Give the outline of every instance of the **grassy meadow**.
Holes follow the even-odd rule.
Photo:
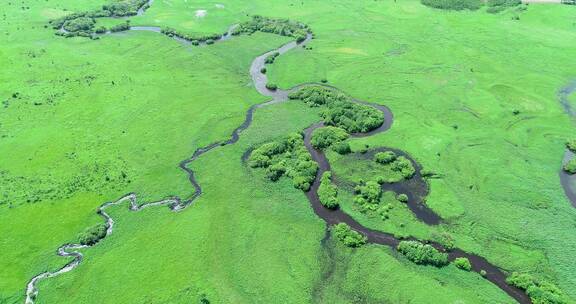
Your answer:
[[[426,203],[444,218],[442,225],[430,227],[416,220],[409,210],[387,193],[383,197],[395,206],[386,222],[355,210],[350,193],[341,192],[341,207],[366,226],[404,236],[433,239],[440,233],[450,233],[458,247],[481,255],[506,270],[528,272],[557,284],[567,295],[576,300],[576,270],[571,253],[576,250],[576,212],[564,196],[558,177],[566,138],[573,136],[574,125],[557,100],[557,90],[574,79],[576,46],[575,6],[531,5],[521,12],[513,8],[498,14],[476,11],[449,12],[428,8],[415,1],[301,1],[225,0],[219,1],[155,0],[143,16],[129,17],[132,25],[169,26],[188,33],[219,33],[254,14],[297,20],[310,25],[316,36],[307,49],[299,48],[277,58],[266,74],[282,88],[324,79],[353,97],[391,107],[395,121],[389,132],[349,141],[353,148],[386,146],[405,150],[427,169],[441,176],[429,181],[431,191]],[[253,89],[248,72],[251,59],[288,41],[286,37],[260,33],[205,47],[186,46],[154,32],[125,32],[94,39],[57,37],[47,22],[70,12],[96,9],[108,1],[24,0],[0,4],[0,102],[0,263],[0,303],[23,303],[26,282],[38,272],[57,269],[67,262],[54,254],[61,244],[76,241],[79,233],[103,220],[94,212],[100,204],[134,191],[143,202],[171,196],[189,197],[194,193],[185,173],[176,166],[197,148],[226,137],[243,121],[247,107],[267,100]],[[427,303],[434,298],[439,303],[507,303],[513,300],[479,275],[449,267],[416,266],[386,247],[371,245],[351,250],[325,237],[325,223],[314,214],[305,196],[285,178],[274,184],[240,160],[249,148],[306,127],[319,120],[317,112],[296,101],[257,109],[252,127],[243,132],[237,144],[216,149],[190,164],[205,192],[192,206],[179,214],[164,208],[150,208],[135,214],[122,205],[108,210],[116,222],[114,234],[86,251],[83,263],[71,272],[40,283],[37,303],[198,303],[203,297],[214,303]],[[112,25],[123,20],[99,19],[96,24]],[[196,17],[197,10],[206,10],[205,17]]]

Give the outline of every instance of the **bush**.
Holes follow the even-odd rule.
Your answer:
[[[417,264],[428,265],[432,265],[438,267],[444,266],[448,264],[448,256],[446,253],[442,253],[430,245],[426,244],[416,241],[401,241],[397,248],[399,252],[406,256],[408,259]]]
[[[563,168],[564,170],[565,171],[570,174],[576,174],[576,158],[573,158],[566,163]]]
[[[340,127],[351,133],[367,132],[377,128],[383,124],[384,120],[383,113],[377,109],[366,105],[356,103],[349,97],[332,89],[319,86],[307,86],[289,95],[289,99],[298,99],[303,101],[311,107],[324,107],[320,113],[327,125]]]
[[[369,181],[362,185],[357,185],[355,188],[356,195],[354,198],[354,202],[360,206],[363,210],[371,208],[369,205],[376,205],[380,203],[380,199],[382,194],[381,185],[374,181]]]
[[[337,198],[338,191],[336,186],[332,184],[331,179],[331,171],[327,171],[322,174],[320,185],[319,184],[318,193],[319,199],[323,206],[330,209],[334,209],[338,207],[338,203]]]
[[[129,22],[124,22],[126,23],[121,23],[111,27],[110,30],[112,32],[117,32],[126,31],[130,29],[130,26]]]
[[[576,139],[571,139],[566,142],[566,147],[571,151],[575,153],[576,153]]]
[[[323,149],[328,147],[334,144],[342,141],[348,138],[349,134],[344,130],[336,127],[329,126],[327,127],[319,128],[313,131],[311,139],[311,144],[317,149]]]
[[[454,265],[458,268],[463,270],[470,271],[472,268],[471,264],[468,258],[464,257],[459,257],[454,260]]]
[[[365,236],[356,231],[352,230],[346,223],[340,223],[332,227],[336,237],[346,246],[351,247],[359,247],[365,244],[367,240]]]
[[[63,26],[63,27],[66,31],[73,32],[91,32],[95,24],[95,20],[93,18],[87,17],[80,17],[70,20],[66,21]]]
[[[466,10],[464,9],[472,10],[476,10],[480,8],[482,4],[481,0],[421,0],[421,3],[424,5],[435,8],[449,10]]]
[[[106,236],[107,230],[107,226],[104,224],[99,224],[89,228],[80,234],[78,237],[80,244],[85,245],[91,246],[95,244],[99,241]]]
[[[408,202],[408,196],[405,194],[398,194],[396,197],[397,200],[401,202],[406,203]]]
[[[297,133],[293,133],[281,139],[271,142],[265,143],[251,152],[248,162],[248,165],[253,168],[264,168],[266,177],[272,181],[276,181],[285,175],[292,179],[294,187],[304,191],[308,191],[316,176],[318,168],[317,164],[312,159],[305,147],[302,135]]]
[[[260,69],[260,71],[262,74],[266,74],[267,70],[264,66],[263,68]]]
[[[351,149],[349,144],[347,142],[343,141],[341,142],[339,142],[332,145],[332,149],[339,154],[343,155],[351,153]]]
[[[279,52],[274,52],[274,53],[267,56],[265,60],[265,64],[273,64],[275,60],[280,54]]]
[[[274,91],[278,89],[278,86],[276,84],[272,83],[268,83],[265,85],[267,89]]]
[[[387,151],[383,152],[379,152],[375,154],[374,160],[379,163],[382,164],[387,164],[392,162],[396,160],[397,156],[396,155],[393,151]]]
[[[215,40],[213,39],[208,39],[204,42],[208,45],[211,45],[215,43]]]
[[[275,19],[258,16],[253,16],[252,20],[239,24],[232,33],[234,36],[243,33],[251,34],[257,31],[276,34],[278,35],[292,37],[299,43],[305,40],[310,30],[306,25],[286,19]]]
[[[106,11],[110,11],[111,16],[117,17],[130,16],[136,15],[139,9],[148,4],[148,0],[125,0],[121,1],[113,2],[102,7]]]
[[[95,33],[99,34],[103,34],[107,32],[107,28],[103,26],[99,27],[95,30]]]
[[[515,286],[526,291],[527,294],[531,299],[534,304],[547,304],[551,303],[558,304],[568,303],[566,297],[558,287],[553,284],[546,281],[537,279],[528,274],[515,272],[506,280],[508,284]]]
[[[411,161],[403,156],[399,156],[392,164],[392,170],[396,171],[401,173],[403,177],[407,179],[412,177],[413,176],[415,172],[415,168],[413,166]]]

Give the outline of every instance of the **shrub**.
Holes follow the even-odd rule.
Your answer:
[[[369,181],[362,185],[357,185],[355,188],[356,195],[354,198],[354,202],[364,209],[370,208],[369,204],[370,205],[375,205],[379,204],[382,193],[381,187],[377,182],[373,181]]]
[[[267,89],[274,91],[278,89],[278,86],[276,84],[272,83],[268,83],[265,85]]]
[[[343,141],[341,142],[339,142],[332,145],[332,149],[339,154],[343,155],[351,153],[351,149],[349,144],[347,142]]]
[[[208,45],[214,44],[215,42],[215,40],[213,39],[209,39],[205,40],[205,43]]]
[[[570,174],[576,174],[576,158],[569,160],[564,166],[563,170]]]
[[[265,64],[273,64],[275,60],[280,54],[279,52],[274,52],[274,53],[267,56],[265,60]]]
[[[486,271],[482,269],[481,271],[480,269],[480,275],[484,277],[486,277],[487,273]]]
[[[576,153],[576,139],[571,139],[566,142],[566,147],[571,151],[575,153]]]
[[[336,127],[329,126],[327,127],[319,128],[313,131],[311,139],[311,143],[315,148],[319,149],[323,149],[328,147],[334,144],[342,141],[348,138],[349,134],[344,130],[340,128]]]
[[[139,9],[147,5],[148,0],[125,0],[121,1],[113,2],[103,6],[103,10],[110,11],[111,15],[115,17],[130,16],[136,15]]]
[[[464,257],[459,257],[454,260],[454,265],[458,268],[463,270],[470,271],[472,268],[471,264],[468,258]]]
[[[367,240],[365,236],[356,231],[352,230],[346,223],[340,223],[332,227],[336,237],[346,246],[351,247],[359,247],[365,244]]]
[[[103,26],[99,27],[95,30],[95,33],[99,34],[103,34],[107,32],[107,28]]]
[[[421,0],[421,3],[424,5],[435,8],[449,10],[466,10],[464,9],[472,10],[476,10],[480,8],[482,4],[481,0]]]
[[[87,229],[78,236],[78,237],[80,244],[85,245],[91,246],[95,244],[99,241],[106,236],[107,228],[108,227],[104,224],[98,224]]]
[[[396,160],[397,156],[396,155],[393,151],[387,151],[383,152],[379,152],[375,154],[374,159],[377,162],[383,164],[387,164],[392,162]]]
[[[413,166],[411,161],[403,156],[399,156],[392,164],[392,170],[396,171],[401,173],[403,177],[407,179],[412,177],[413,176],[415,172],[415,168]]]
[[[515,286],[526,291],[526,293],[531,299],[534,304],[546,304],[550,303],[559,304],[568,303],[566,297],[558,287],[551,283],[546,281],[537,279],[528,274],[515,272],[506,280],[508,284]]]
[[[319,184],[318,193],[319,199],[323,206],[330,209],[334,209],[339,206],[337,199],[338,190],[336,186],[332,184],[331,179],[331,171],[327,171],[322,174],[320,185]]]
[[[294,187],[304,191],[308,191],[316,176],[318,166],[312,159],[305,147],[302,135],[297,133],[292,133],[285,137],[272,142],[265,143],[252,151],[248,160],[248,165],[253,168],[264,168],[266,177],[272,181],[278,181],[282,176],[286,176],[292,179]]]
[[[299,43],[305,40],[310,30],[306,25],[286,19],[275,19],[255,15],[250,21],[239,24],[232,33],[234,36],[243,33],[251,34],[257,31],[276,34],[278,35],[292,37]]]
[[[422,243],[418,241],[401,241],[397,248],[399,252],[406,256],[408,259],[417,264],[428,265],[432,265],[438,267],[444,266],[448,264],[448,256],[446,253],[442,253],[430,245]]]
[[[267,71],[268,70],[264,67],[260,69],[260,72],[263,74],[265,74]]]
[[[319,86],[307,86],[297,91],[290,94],[288,98],[301,100],[311,107],[323,107],[320,114],[327,125],[340,127],[351,133],[367,132],[377,128],[384,122],[384,117],[382,112],[375,108],[365,105],[356,103],[349,97],[332,89]]]
[[[124,22],[126,23],[121,23],[111,27],[110,30],[112,32],[117,32],[126,31],[130,29],[130,26],[129,22]]]
[[[406,203],[408,202],[408,196],[405,194],[398,194],[396,197],[397,200],[401,202]]]
[[[73,32],[78,32],[82,31],[87,32],[93,31],[92,30],[95,24],[95,20],[93,18],[87,17],[80,17],[70,20],[66,21],[63,26],[63,27],[66,31]]]

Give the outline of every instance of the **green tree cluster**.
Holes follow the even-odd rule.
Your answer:
[[[333,209],[337,208],[339,204],[337,200],[338,190],[336,186],[332,184],[331,177],[331,171],[327,171],[322,174],[320,185],[319,184],[318,193],[319,199],[322,205],[329,209]]]
[[[397,155],[392,151],[386,151],[384,152],[379,152],[375,154],[374,159],[377,163],[384,164],[388,164],[396,160],[397,159]]]
[[[349,135],[346,131],[342,129],[337,127],[327,126],[328,127],[319,128],[313,131],[311,139],[311,144],[317,149],[323,149],[328,147],[332,145],[347,139]]]
[[[380,184],[374,181],[370,181],[356,186],[354,190],[356,194],[354,198],[354,202],[360,207],[362,211],[371,210],[375,210],[380,201],[382,194],[382,190]]]
[[[80,244],[90,246],[95,244],[99,241],[106,236],[107,228],[108,227],[104,224],[98,224],[87,229],[78,236],[78,237]]]
[[[377,128],[383,124],[384,120],[384,116],[382,112],[375,108],[370,106],[356,103],[348,96],[332,89],[316,85],[304,87],[297,91],[293,92],[289,95],[289,99],[298,99],[303,101],[308,105],[312,107],[323,107],[320,114],[327,125],[340,127],[350,133],[368,132]]]
[[[439,9],[450,10],[476,10],[480,8],[482,4],[481,0],[421,0],[422,4],[427,6]]]
[[[438,267],[444,266],[448,264],[448,254],[440,252],[432,246],[428,244],[424,244],[418,241],[401,241],[397,247],[397,250],[408,258],[408,259],[417,264],[428,265],[432,265]]]
[[[410,160],[403,156],[399,156],[391,165],[393,170],[401,173],[403,177],[407,179],[412,177],[415,173],[415,169]]]
[[[221,34],[213,34],[195,35],[191,35],[184,33],[172,28],[167,27],[161,29],[161,33],[169,37],[177,37],[191,42],[192,45],[198,45],[203,42],[207,44],[210,40],[212,42],[221,38]]]
[[[527,295],[531,298],[533,304],[561,304],[568,303],[566,297],[558,287],[551,283],[544,280],[540,280],[528,274],[514,272],[511,276],[507,278],[507,283],[522,289],[526,291]]]
[[[352,247],[359,247],[363,245],[367,242],[367,238],[359,232],[352,230],[350,226],[344,223],[339,223],[332,228],[337,239],[342,242],[345,246]]]
[[[292,179],[295,188],[308,191],[316,176],[318,168],[317,164],[312,159],[309,153],[305,147],[302,135],[298,133],[292,133],[286,137],[278,140],[263,144],[251,153],[248,163],[251,168],[264,168],[266,176],[272,181],[276,181],[281,177],[285,175]]]
[[[576,139],[571,139],[566,142],[566,147],[571,151],[575,153],[576,153]]]
[[[458,268],[463,270],[470,271],[472,268],[471,264],[468,258],[464,257],[459,257],[454,260],[454,265]]]
[[[576,158],[573,158],[566,163],[563,168],[564,170],[565,171],[570,174],[576,174]]]
[[[258,31],[262,32],[271,33],[283,36],[292,37],[299,43],[305,40],[307,36],[311,31],[307,25],[286,19],[275,19],[254,15],[251,20],[240,24],[236,27],[232,33],[234,36],[243,33],[251,34]]]

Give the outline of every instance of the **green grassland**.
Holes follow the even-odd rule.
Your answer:
[[[448,12],[427,8],[415,1],[262,1],[228,1],[156,0],[144,15],[130,18],[133,25],[169,26],[190,33],[218,33],[253,14],[298,20],[311,26],[316,35],[308,50],[298,49],[279,57],[267,71],[271,81],[284,88],[324,79],[354,97],[390,106],[396,119],[390,131],[366,138],[350,140],[352,148],[386,146],[402,149],[443,178],[430,180],[429,206],[446,220],[441,226],[430,228],[417,221],[404,205],[384,195],[395,206],[388,221],[368,217],[354,210],[351,194],[343,194],[342,208],[365,225],[393,233],[429,239],[439,232],[450,232],[459,248],[480,254],[503,269],[530,272],[554,282],[569,296],[576,299],[576,278],[572,255],[576,248],[574,229],[576,213],[564,196],[558,176],[566,138],[573,134],[573,126],[557,101],[557,90],[574,78],[576,46],[574,7],[531,5],[524,12]],[[96,206],[134,191],[146,202],[174,195],[186,198],[194,191],[177,164],[203,145],[226,138],[242,121],[249,106],[267,100],[250,87],[248,64],[256,56],[289,40],[266,34],[243,36],[208,47],[189,47],[156,33],[121,33],[96,40],[55,37],[46,22],[70,12],[94,9],[108,1],[24,0],[19,3],[1,3],[0,48],[0,216],[0,303],[22,303],[26,282],[37,273],[63,265],[65,260],[54,255],[58,245],[75,241],[79,233],[102,220],[95,213]],[[76,270],[40,284],[38,303],[191,303],[205,295],[212,303],[305,302],[341,303],[360,302],[424,303],[437,298],[438,302],[495,303],[510,302],[510,298],[484,279],[451,266],[440,269],[413,265],[387,248],[372,245],[354,250],[323,240],[325,224],[314,215],[304,195],[285,178],[273,184],[239,160],[248,148],[301,129],[318,120],[317,113],[297,101],[256,110],[255,121],[236,145],[220,147],[191,164],[205,192],[192,207],[177,215],[166,208],[151,208],[134,214],[122,206],[109,210],[116,222],[115,233],[93,248],[85,250],[85,260]],[[207,10],[206,16],[198,19],[194,14],[199,9]],[[101,24],[114,24],[120,20],[101,19]]]

